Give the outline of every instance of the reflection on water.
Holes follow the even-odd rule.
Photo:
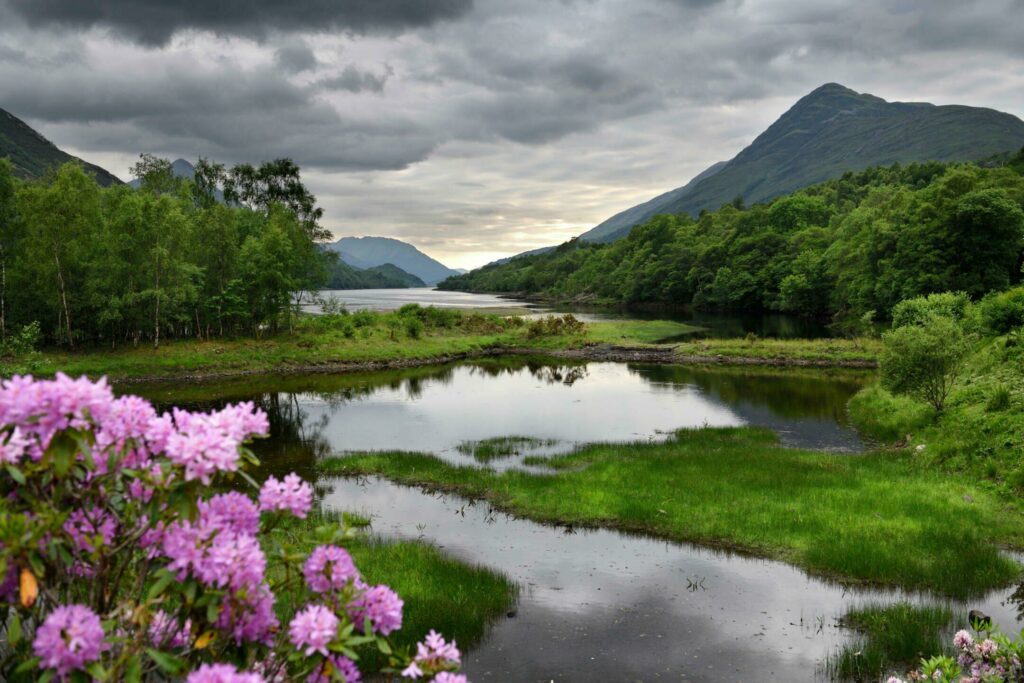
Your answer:
[[[375,531],[405,538],[430,540],[464,561],[482,564],[505,572],[523,587],[515,616],[497,622],[485,642],[466,656],[465,669],[473,681],[632,681],[675,680],[728,682],[805,681],[814,679],[824,658],[851,636],[835,624],[849,607],[868,602],[908,599],[924,603],[928,598],[888,591],[845,588],[813,578],[788,565],[604,530],[571,532],[508,517],[482,503],[472,504],[453,496],[431,496],[378,479],[356,480],[336,479],[323,483],[333,488],[325,503],[340,509],[353,509],[372,516]],[[956,609],[980,608],[1011,632],[1017,632],[1015,604],[1006,600],[1009,591],[996,591],[983,600],[952,606]]]
[[[825,656],[849,637],[835,622],[849,607],[868,601],[929,598],[875,590],[854,590],[814,579],[787,565],[609,531],[570,531],[515,519],[456,497],[435,496],[380,480],[318,479],[326,505],[371,515],[376,533],[432,541],[460,559],[504,571],[523,587],[514,616],[495,623],[485,642],[465,656],[471,680],[520,681],[721,681],[811,680]],[[272,436],[255,445],[266,473],[295,471],[316,479],[316,461],[327,454],[366,446],[439,451],[443,457],[470,464],[471,458],[456,452],[455,443],[496,436],[551,436],[564,445],[578,441],[665,437],[663,431],[704,424],[764,424],[779,430],[789,443],[856,449],[856,437],[846,424],[844,403],[866,378],[865,373],[610,364],[562,364],[518,358],[376,373],[241,379],[180,387],[156,385],[129,388],[158,402],[206,409],[228,401],[255,400],[270,414]],[[1017,601],[1007,589],[958,608],[982,608],[1009,632],[1017,631]]]
[[[846,421],[844,405],[867,377],[862,373],[802,372],[608,363],[556,364],[541,359],[511,358],[387,372],[247,379],[184,388],[142,387],[142,392],[160,402],[188,402],[192,405],[254,399],[272,415],[274,437],[264,447],[273,450],[281,435],[315,439],[318,453],[375,450],[425,451],[459,464],[476,463],[459,445],[510,436],[535,439],[511,457],[490,461],[495,468],[518,466],[529,455],[565,452],[585,443],[665,440],[677,429],[711,426],[762,425],[776,430],[786,445],[856,452],[862,445]]]

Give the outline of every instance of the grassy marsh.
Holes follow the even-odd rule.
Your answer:
[[[902,674],[916,666],[922,658],[945,653],[949,650],[949,632],[955,616],[948,607],[916,605],[904,602],[885,605],[867,605],[849,610],[840,620],[840,624],[859,634],[853,642],[841,648],[826,660],[825,669],[832,678],[847,681],[865,682],[878,680],[888,672]]]
[[[550,439],[544,439],[532,437],[516,436],[504,436],[475,441],[462,442],[456,448],[462,454],[472,456],[477,462],[486,463],[499,459],[520,455],[524,451],[532,450],[540,447],[554,445],[557,441]]]
[[[1024,545],[1024,518],[1014,503],[1002,500],[982,487],[917,467],[907,458],[888,455],[845,456],[780,448],[773,432],[755,427],[685,431],[666,443],[596,444],[547,460],[550,476],[514,471],[499,473],[473,467],[455,467],[429,455],[406,453],[372,453],[325,461],[323,468],[338,474],[377,474],[400,483],[456,492],[467,497],[485,499],[497,508],[542,522],[614,528],[741,551],[790,562],[814,574],[840,580],[927,590],[954,597],[969,597],[1011,582],[1021,574],[1020,566],[1001,552],[1000,547]]]

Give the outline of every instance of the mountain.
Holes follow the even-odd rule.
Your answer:
[[[179,157],[171,163],[171,169],[174,177],[183,179],[194,180],[195,176],[195,168],[192,163]],[[141,180],[136,178],[129,181],[128,184],[134,188],[138,189],[141,185]],[[216,189],[214,192],[215,199],[220,202],[224,201],[222,190]]]
[[[922,161],[974,161],[1024,146],[1024,121],[1012,115],[985,108],[923,103],[890,102],[869,94],[862,94],[831,82],[816,89],[801,99],[733,159],[713,165],[686,185],[614,216],[580,236],[585,240],[607,242],[623,237],[636,225],[657,214],[668,213],[697,215],[702,209],[714,210],[740,196],[746,204],[758,203],[837,176],[875,166]]]
[[[410,274],[414,275],[428,285],[433,285],[446,278],[459,273],[453,269],[449,268],[418,250],[412,245],[392,238],[376,237],[345,237],[325,247],[338,252],[344,262],[356,267],[365,269],[386,264],[391,264]]]
[[[82,164],[87,171],[94,176],[100,185],[107,186],[122,184],[121,180],[101,167],[88,163],[61,150],[24,122],[5,110],[0,109],[0,158],[8,157],[14,167],[15,174],[21,178],[28,179],[40,177],[50,170],[70,161],[76,161]]]
[[[326,289],[391,289],[415,287],[426,287],[425,283],[420,279],[389,263],[367,269],[359,269],[339,259],[332,264],[326,285]]]

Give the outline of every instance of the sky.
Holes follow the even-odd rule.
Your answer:
[[[835,82],[891,100],[968,104],[1024,114],[1024,0],[289,0],[0,0],[0,107],[22,118],[62,148],[125,178],[139,153],[237,163],[289,156],[302,166],[304,178],[325,209],[325,225],[337,235],[384,235],[408,241],[452,267],[474,268],[496,258],[565,241],[624,209],[682,184],[716,161],[731,158],[799,98],[822,83]]]

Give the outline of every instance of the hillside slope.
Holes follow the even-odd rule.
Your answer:
[[[375,237],[345,237],[325,247],[339,253],[343,261],[355,267],[364,269],[389,264],[417,277],[429,286],[447,278],[459,273],[425,254],[412,245],[393,238]]]
[[[0,158],[8,158],[14,166],[15,174],[25,180],[40,177],[50,170],[70,161],[79,161],[88,172],[94,176],[100,185],[107,186],[122,184],[121,180],[101,167],[88,163],[61,150],[26,123],[5,110],[0,109]]]
[[[605,242],[623,237],[632,227],[659,213],[697,215],[702,209],[714,210],[740,196],[749,206],[850,172],[877,166],[918,161],[974,161],[1024,146],[1024,122],[1015,116],[990,109],[956,105],[937,106],[927,103],[889,102],[869,94],[861,94],[838,84],[828,83],[806,95],[728,163],[713,166],[685,186],[612,217],[581,236],[583,240]]]

